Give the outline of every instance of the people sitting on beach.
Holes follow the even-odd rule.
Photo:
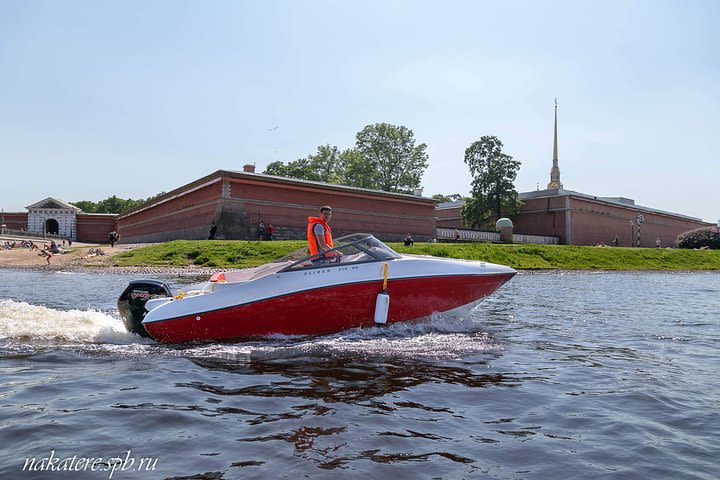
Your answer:
[[[82,258],[88,258],[96,256],[103,256],[106,254],[105,253],[101,248],[97,247],[97,248],[94,247],[89,249],[88,255],[87,255]]]
[[[50,245],[49,250],[52,254],[56,254],[60,253],[60,249],[56,242],[53,240],[52,240]]]

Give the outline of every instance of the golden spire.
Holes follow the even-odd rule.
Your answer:
[[[560,181],[560,172],[558,164],[558,148],[557,125],[557,98],[555,98],[555,106],[554,129],[553,163],[550,174],[550,182],[547,187],[547,189],[562,189],[563,185]]]

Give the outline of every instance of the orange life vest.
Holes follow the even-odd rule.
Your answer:
[[[319,251],[319,245],[313,231],[314,226],[319,223],[324,227],[325,231],[324,237],[326,245],[332,248],[334,247],[330,228],[326,222],[320,217],[308,217],[307,237],[309,246],[310,254],[315,256]]]

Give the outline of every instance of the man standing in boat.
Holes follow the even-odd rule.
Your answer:
[[[329,206],[321,206],[319,217],[308,217],[307,237],[309,245],[310,254],[312,255],[332,249],[334,246],[332,238],[331,230],[328,224],[332,215],[332,208]],[[340,252],[333,252],[333,254],[342,255]]]

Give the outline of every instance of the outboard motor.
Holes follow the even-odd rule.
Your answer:
[[[148,300],[156,298],[168,297],[172,296],[170,289],[166,284],[160,281],[159,280],[135,280],[131,282],[118,299],[117,304],[119,312],[126,327],[129,332],[138,334],[144,337],[150,337],[141,323],[146,314],[145,304]]]

